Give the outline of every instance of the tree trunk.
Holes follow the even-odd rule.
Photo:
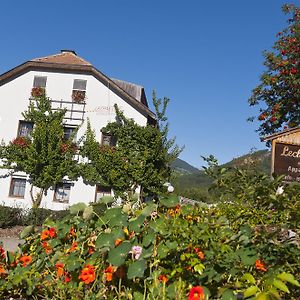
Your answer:
[[[44,191],[45,191],[44,188],[38,188],[41,190],[35,194],[37,195],[34,195],[33,191],[34,187],[35,186],[31,185],[30,193],[32,202],[32,208],[39,208],[40,205],[43,197]]]

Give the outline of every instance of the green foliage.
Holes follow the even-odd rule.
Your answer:
[[[73,158],[74,154],[74,148],[72,145],[72,137],[67,141],[63,141],[63,127],[62,123],[65,112],[64,110],[51,110],[51,103],[49,97],[47,99],[45,91],[31,100],[27,111],[23,113],[24,120],[34,123],[33,131],[31,135],[31,139],[22,137],[18,137],[7,145],[0,145],[0,158],[2,162],[1,168],[13,170],[14,172],[21,171],[29,174],[29,181],[31,185],[31,196],[34,207],[39,207],[43,195],[49,188],[62,181],[65,176],[72,178],[76,178],[79,166]],[[40,188],[38,192],[34,195],[34,187]]]
[[[102,146],[96,141],[94,133],[89,123],[88,125],[84,143],[80,154],[88,159],[88,163],[83,166],[82,171],[82,175],[88,183],[98,183],[102,185],[111,187],[117,196],[126,197],[125,191],[127,195],[133,193],[138,186],[142,186],[142,195],[156,194],[162,190],[163,185],[170,176],[171,171],[170,166],[171,162],[176,158],[180,150],[174,144],[174,140],[171,141],[167,139],[167,127],[158,127],[150,125],[142,126],[135,123],[134,120],[126,118],[122,112],[115,106],[117,117],[117,121],[108,124],[102,131],[109,134],[117,140],[117,147],[106,146]],[[166,120],[165,113],[167,102],[165,100],[163,111],[158,114],[162,121]],[[160,102],[156,101],[156,107],[160,107]]]
[[[273,133],[282,130],[282,128],[298,126],[300,122],[300,110],[299,99],[300,91],[299,86],[300,78],[299,74],[300,46],[300,12],[299,8],[293,5],[284,5],[283,12],[290,15],[289,24],[287,28],[277,34],[278,38],[273,47],[274,51],[269,51],[265,52],[265,65],[267,69],[261,76],[261,83],[255,88],[249,101],[249,105],[256,105],[263,102],[263,106],[260,109],[260,113],[257,119],[262,122],[257,131],[262,135]]]
[[[21,208],[8,207],[1,205],[0,206],[0,226],[1,228],[5,228],[14,226],[18,225],[22,225],[23,216]]]
[[[0,280],[0,295],[5,296],[12,293],[34,297],[64,299],[95,299],[109,297],[113,299],[132,299],[133,295],[138,299],[186,299],[191,286],[202,286],[207,299],[238,299],[237,295],[243,295],[244,299],[299,299],[300,250],[299,207],[300,189],[298,185],[285,187],[283,194],[276,194],[277,187],[282,185],[281,179],[271,180],[266,176],[256,174],[249,170],[218,168],[212,172],[215,176],[215,188],[219,190],[223,203],[210,207],[180,206],[177,197],[161,195],[156,202],[148,202],[139,207],[110,207],[103,209],[109,204],[101,203],[89,207],[79,204],[71,207],[71,214],[58,222],[46,221],[41,232],[36,234],[30,227],[26,232],[26,242],[21,248],[22,254],[9,255],[2,263],[5,271]],[[22,262],[12,267],[13,260],[17,259],[21,262],[25,253],[33,259],[28,265],[22,267]],[[92,281],[87,282],[82,274],[86,269]]]

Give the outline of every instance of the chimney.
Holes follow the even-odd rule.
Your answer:
[[[60,51],[62,52],[60,53],[71,53],[77,56],[76,52],[73,50],[64,49]]]

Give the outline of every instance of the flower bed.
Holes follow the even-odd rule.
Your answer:
[[[238,299],[250,299],[254,297],[258,299],[274,299],[288,294],[287,300],[299,297],[298,282],[291,272],[299,275],[299,245],[286,240],[279,240],[280,225],[275,232],[269,233],[264,229],[257,231],[254,226],[249,226],[262,211],[251,207],[251,214],[256,217],[248,220],[248,224],[241,224],[230,217],[230,207],[225,211],[217,207],[211,208],[180,206],[177,197],[161,197],[158,203],[150,202],[134,211],[128,203],[122,207],[97,207],[97,214],[91,205],[77,204],[70,208],[70,215],[63,220],[55,223],[49,220],[45,223],[41,232],[35,234],[31,226],[26,228],[21,236],[27,240],[22,247],[22,252],[13,254],[1,250],[0,287],[0,295],[4,297],[11,294],[15,295],[55,299],[146,299]],[[101,201],[112,202],[112,198],[106,197]]]

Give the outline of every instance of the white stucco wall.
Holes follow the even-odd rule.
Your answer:
[[[1,86],[0,87],[0,100],[2,104],[0,111],[0,141],[3,140],[6,144],[17,136],[19,120],[23,120],[22,113],[28,108],[30,94],[33,84],[34,76],[47,76],[46,92],[49,97],[54,100],[58,100],[71,101],[71,97],[74,79],[80,79],[87,80],[86,92],[85,121],[82,125],[78,133],[77,138],[81,137],[84,133],[86,128],[86,121],[88,117],[92,127],[96,133],[96,138],[101,142],[101,134],[100,130],[109,122],[115,120],[114,103],[123,111],[126,117],[133,118],[135,122],[141,125],[146,125],[148,119],[140,113],[129,104],[115,94],[99,81],[91,75],[30,71]],[[11,177],[4,179],[0,178],[0,203],[11,206],[26,207],[31,206],[31,200],[29,192],[30,185],[27,181],[24,199],[8,197]],[[69,205],[79,202],[83,202],[88,203],[94,201],[95,193],[95,186],[85,185],[80,178],[71,188]],[[47,196],[44,197],[41,207],[49,208],[55,210],[65,209],[68,205],[61,203],[53,202],[54,190],[49,190]],[[81,122],[67,120],[66,124],[73,125],[77,125]],[[82,115],[80,114],[74,114],[74,118]],[[4,170],[0,171],[0,176],[4,174]],[[77,110],[76,103],[73,108]],[[78,108],[83,108],[78,105]]]

